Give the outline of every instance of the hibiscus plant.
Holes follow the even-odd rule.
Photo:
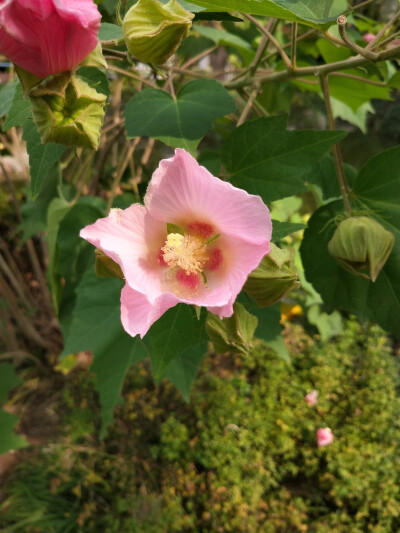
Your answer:
[[[208,350],[246,353],[258,337],[285,358],[289,356],[281,335],[281,305],[302,307],[323,336],[333,335],[342,311],[375,322],[391,333],[400,331],[400,148],[391,141],[383,152],[373,146],[346,164],[341,152],[349,153],[348,130],[367,132],[368,119],[374,112],[373,102],[393,99],[400,88],[398,23],[399,11],[372,19],[371,1],[318,0],[168,0],[109,1],[77,0],[6,0],[0,3],[0,51],[8,71],[0,95],[2,157],[0,169],[16,211],[18,237],[31,272],[21,275],[8,250],[16,237],[11,232],[0,237],[0,322],[7,353],[43,351],[59,361],[76,361],[80,352],[90,353],[103,413],[103,434],[111,420],[127,370],[141,359],[149,358],[156,383],[169,378],[187,399],[201,361]],[[7,157],[17,161],[25,190],[16,184]],[[320,428],[320,447],[334,440],[330,428]],[[295,217],[284,199],[304,204]]]

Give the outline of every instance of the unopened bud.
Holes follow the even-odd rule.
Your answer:
[[[297,272],[294,268],[293,261],[294,250],[288,249],[281,249],[271,242],[271,250],[269,254],[264,257],[258,267],[249,276],[244,287],[245,292],[252,296],[260,307],[272,305],[280,300],[289,292],[299,287],[298,276]]]
[[[104,107],[107,96],[98,92],[80,77],[67,72],[56,76],[44,82],[30,91],[29,96],[32,103],[33,118],[36,124],[43,143],[52,142],[68,145],[88,147],[94,149],[98,148],[104,116]]]
[[[149,63],[162,64],[172,55],[189,32],[194,15],[186,10],[175,0],[171,0],[163,6],[158,0],[140,0],[131,7],[126,14],[123,23],[123,34],[129,52],[140,61]]]
[[[374,282],[387,260],[391,252],[394,242],[394,235],[375,220],[366,216],[352,216],[340,222],[333,235],[328,245],[328,251],[339,263],[343,268],[352,273],[370,280]]]
[[[247,354],[251,344],[253,336],[258,324],[258,319],[247,311],[242,304],[236,302],[234,305],[234,312],[231,317],[220,319],[217,315],[209,313],[206,322],[206,330],[209,337],[214,346],[214,350],[218,353],[223,353],[230,352]]]

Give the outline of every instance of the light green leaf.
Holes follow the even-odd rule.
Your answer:
[[[122,27],[118,25],[105,22],[103,22],[100,26],[98,37],[100,41],[112,41],[116,42],[123,39]]]
[[[3,125],[3,131],[6,131],[10,128],[16,126],[23,126],[26,121],[31,115],[31,106],[30,102],[28,98],[24,98],[22,88],[20,84],[18,84],[15,90],[11,106],[9,109],[7,117]]]
[[[196,157],[197,148],[201,140],[202,139],[190,140],[179,138],[162,136],[157,139],[168,146],[174,148],[182,148],[189,152],[193,157]]]
[[[220,45],[230,46],[238,50],[246,61],[251,61],[255,54],[255,51],[249,42],[236,35],[220,29],[209,26],[205,26],[197,24],[193,26],[193,30],[197,32],[201,36],[212,40],[215,44]]]
[[[332,145],[342,139],[347,133],[339,131],[313,131],[309,130],[295,131],[286,130],[286,115],[275,116],[247,122],[234,130],[222,146],[221,155],[231,181],[234,185],[246,189],[249,193],[260,195],[266,203],[302,192],[306,191],[303,181],[307,179],[307,174],[312,166],[325,154]]]
[[[19,83],[17,77],[15,79],[3,85],[0,91],[0,117],[2,117],[8,113],[11,107],[15,93],[17,87]]]
[[[331,12],[333,4],[333,0],[237,0],[194,0],[193,3],[206,8],[211,11],[233,11],[257,15],[280,18],[289,21],[299,22],[314,27],[318,27],[335,22],[336,17],[332,16]]]
[[[147,89],[136,94],[128,103],[125,110],[126,131],[129,138],[140,136],[148,136],[165,140],[166,137],[172,137],[176,139],[187,139],[193,141],[201,139],[212,126],[214,120],[235,110],[235,105],[231,96],[221,84],[214,80],[203,79],[190,82],[182,87],[175,100],[167,93],[161,90]]]
[[[367,132],[367,123],[368,113],[375,113],[370,101],[363,103],[355,112],[347,105],[339,100],[335,98],[331,97],[331,105],[334,118],[340,117],[341,119],[346,121],[357,126],[365,135]]]

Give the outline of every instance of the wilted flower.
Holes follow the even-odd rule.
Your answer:
[[[334,435],[329,427],[324,427],[326,428],[319,428],[316,433],[317,439],[317,443],[319,447],[326,446],[332,443],[334,439]]]
[[[3,0],[0,4],[0,52],[20,67],[41,78],[73,69],[94,49],[98,41],[97,35],[100,24],[101,16],[93,0]]]
[[[143,205],[135,204],[126,209],[112,209],[108,216],[81,230],[80,235],[101,250],[120,266],[126,282],[121,295],[121,320],[126,331],[133,336],[139,334],[143,337],[154,322],[168,309],[180,302],[204,307],[221,318],[231,316],[233,312],[233,305],[250,272],[257,267],[263,256],[269,252],[272,227],[268,209],[261,199],[214,177],[183,149],[177,149],[173,158],[161,161],[150,182]]]
[[[314,406],[317,404],[318,400],[318,391],[316,390],[312,390],[312,391],[308,393],[305,397],[305,400],[309,406]]]

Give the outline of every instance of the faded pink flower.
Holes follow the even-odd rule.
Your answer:
[[[75,68],[95,47],[98,41],[97,35],[100,24],[101,16],[93,0],[0,0],[0,52],[10,59],[17,65],[40,78],[44,78],[51,74],[55,74]]]
[[[126,282],[121,295],[121,318],[123,326],[130,335],[143,337],[154,322],[166,311],[180,302],[204,307],[221,318],[231,316],[233,312],[233,304],[251,271],[257,267],[264,255],[269,252],[272,227],[269,211],[259,196],[251,195],[213,176],[188,153],[178,148],[172,158],[161,161],[150,182],[144,200],[144,206],[135,203],[126,209],[112,209],[108,216],[81,230],[80,235],[101,250],[120,265]],[[167,223],[176,225],[167,235]]]
[[[314,406],[317,404],[318,400],[318,392],[317,390],[313,390],[305,396],[305,400],[309,406]]]
[[[372,33],[368,32],[362,36],[362,40],[365,42],[369,43],[375,39],[375,35]]]
[[[324,427],[326,428],[319,428],[316,433],[317,439],[317,443],[319,447],[326,446],[332,443],[334,439],[334,435],[329,427]]]

